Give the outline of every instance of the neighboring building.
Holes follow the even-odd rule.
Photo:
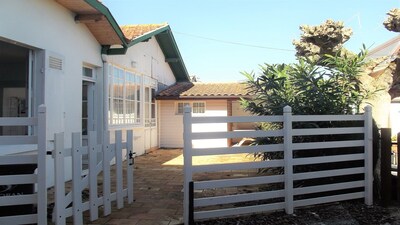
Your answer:
[[[96,131],[99,143],[107,130],[122,130],[133,129],[135,137],[134,147],[137,154],[142,154],[147,150],[158,146],[157,108],[154,98],[155,92],[179,81],[189,81],[189,77],[170,28],[167,24],[151,25],[131,25],[120,28],[107,8],[97,0],[42,0],[20,1],[8,0],[1,3],[0,12],[0,117],[35,117],[40,104],[47,106],[47,133],[48,149],[52,148],[55,133],[64,132],[66,147],[71,146],[71,133],[82,132],[84,145],[87,131]],[[0,144],[0,155],[10,154],[37,150],[35,145],[5,146]],[[2,127],[0,131],[0,135],[32,135],[35,131],[22,127]],[[49,181],[54,174],[49,174]]]
[[[179,148],[183,147],[183,112],[184,106],[188,105],[192,107],[192,116],[238,116],[249,115],[240,108],[240,98],[247,98],[246,85],[241,83],[222,83],[180,82],[160,92],[157,96],[159,112],[160,143],[160,147],[167,148]],[[223,122],[218,124],[199,124],[192,127],[194,132],[219,131],[227,131],[249,129],[254,129],[253,125],[245,123],[227,124]],[[215,139],[211,140],[198,140],[193,143],[194,147],[224,147],[233,144],[231,140],[223,139]]]
[[[390,40],[376,47],[369,52],[367,58],[372,61],[371,64],[369,74],[370,76],[369,85],[376,87],[383,90],[377,93],[375,98],[369,101],[372,103],[373,109],[373,116],[378,126],[383,128],[391,126],[393,135],[400,131],[399,119],[400,117],[400,83],[399,64],[400,36],[396,36]]]

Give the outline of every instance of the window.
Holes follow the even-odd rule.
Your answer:
[[[91,68],[87,67],[83,66],[85,67],[82,67],[82,74],[84,77],[93,78],[94,78],[94,70]]]
[[[140,118],[140,96],[142,79],[141,76],[135,74],[129,71],[124,70],[120,68],[110,65],[109,69],[108,82],[109,96],[108,100],[109,106],[109,124],[115,125],[132,124],[137,124],[141,122]]]
[[[201,113],[205,113],[205,102],[195,102],[191,103],[187,102],[178,102],[176,106],[176,114],[178,115],[182,115],[184,112],[184,107],[187,106],[191,106],[192,108],[192,113],[198,114]]]
[[[152,126],[150,127],[156,126],[156,108],[155,99],[157,82],[156,80],[149,77],[145,77],[144,85],[145,85],[144,107],[145,117],[145,126],[148,127]]]
[[[186,106],[190,106],[190,103],[186,102],[179,102],[178,101],[177,106],[176,114],[180,115],[184,113],[184,107]]]
[[[205,113],[205,103],[203,102],[194,102],[193,105],[193,113]]]

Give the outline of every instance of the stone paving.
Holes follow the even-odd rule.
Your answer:
[[[95,221],[89,222],[88,214],[85,218],[86,224],[95,225],[101,224],[114,225],[172,225],[182,223],[183,208],[182,204],[183,200],[183,175],[182,164],[178,165],[173,163],[168,164],[168,162],[178,157],[182,154],[182,150],[178,149],[170,149],[166,150],[157,150],[135,158],[134,171],[134,203],[129,205],[125,205],[125,208],[117,210],[114,206],[112,213],[106,217],[102,217]]]

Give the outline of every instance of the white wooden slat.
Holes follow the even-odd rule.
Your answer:
[[[81,188],[82,180],[82,176],[81,178],[82,170],[82,154],[81,149],[82,151],[81,144],[82,146],[81,139],[81,134],[79,133],[73,133],[72,136],[72,165],[73,163],[72,171],[73,175],[72,176],[72,189],[73,207],[72,205],[73,211],[73,220],[75,224],[83,224],[83,219],[82,198],[82,186]]]
[[[37,125],[38,123],[38,119],[35,117],[1,117],[0,120],[0,126],[28,126]]]
[[[253,213],[260,212],[270,211],[282,209],[285,207],[284,203],[283,202],[281,203],[275,203],[262,205],[258,205],[243,207],[225,209],[215,210],[206,211],[194,212],[194,219],[203,219],[221,217],[237,215]]]
[[[365,197],[364,201],[366,205],[372,205],[373,203],[373,148],[372,144],[373,140],[373,126],[372,107],[368,105],[366,105],[364,112],[365,110],[364,117],[365,115],[364,122],[365,132],[364,136],[365,146],[364,152],[365,156],[365,162],[364,160],[365,170],[364,174],[365,184]]]
[[[274,198],[284,197],[284,190],[278,190],[274,191],[269,191],[261,192],[249,193],[232,195],[213,197],[194,199],[194,207],[199,207],[215,205],[222,204],[226,204],[242,202],[261,200],[269,199]]]
[[[343,155],[325,156],[315,157],[299,158],[293,159],[293,165],[301,165],[316,164],[323,163],[340,162],[349,161],[360,160],[364,160],[364,154],[347,154]]]
[[[293,122],[301,122],[320,121],[361,121],[365,118],[364,117],[363,115],[293,115]]]
[[[294,189],[294,195],[308,194],[313,193],[323,192],[330,191],[348,189],[352,188],[363,187],[364,185],[364,181],[354,181],[352,182],[348,182],[338,183],[323,185],[314,186],[297,188]]]
[[[4,185],[19,184],[33,184],[37,182],[37,175],[35,174],[23,174],[19,175],[1,175],[0,178],[0,185]]]
[[[44,105],[40,105],[38,109],[38,123],[37,130],[38,136],[37,145],[38,153],[37,157],[38,157],[37,161],[38,165],[37,172],[38,173],[37,180],[38,180],[37,185],[37,215],[38,213],[37,223],[41,225],[47,225],[47,184],[46,180],[47,176],[46,166],[47,160],[47,137],[46,130],[47,132],[46,113],[46,108]]]
[[[238,122],[236,123],[245,122],[245,123],[252,122],[283,122],[283,116],[231,116],[227,117],[219,116],[211,116],[209,117],[192,117],[191,120],[192,123],[231,123]]]
[[[192,116],[190,107],[184,107],[183,123],[183,133],[184,143],[183,156],[184,160],[183,171],[184,180],[183,187],[184,192],[183,201],[183,216],[184,224],[189,224],[189,192],[190,190],[189,185],[193,180],[192,175],[193,177],[192,168],[192,140],[191,136],[192,130]]]
[[[284,180],[284,176],[282,175],[276,175],[272,176],[264,176],[247,178],[225,179],[220,180],[198,181],[194,182],[194,188],[195,190],[206,189],[219,188],[232,187],[250,185],[266,184],[283,182]]]
[[[133,163],[133,159],[131,159],[129,154],[132,154],[132,157],[134,157],[133,154],[133,132],[132,130],[128,130],[127,133],[127,139],[126,137],[127,143],[127,156],[126,160],[127,166],[127,184],[128,200],[128,204],[130,204],[132,203],[134,199],[133,198],[133,168],[134,170]]]
[[[248,162],[236,163],[218,164],[214,164],[200,165],[192,166],[192,169],[193,173],[208,172],[220,171],[233,170],[239,170],[256,169],[270,167],[283,167],[284,165],[284,161],[282,160],[272,160],[268,161],[258,161]]]
[[[199,156],[214,155],[233,154],[248,153],[269,152],[276,152],[283,151],[283,144],[269,144],[271,145],[267,145],[245,146],[230,147],[212,148],[193,148],[192,150],[193,156]]]
[[[123,199],[123,192],[122,194],[123,188],[123,184],[122,157],[122,131],[119,130],[115,132],[115,141],[116,145],[115,150],[115,155],[116,177],[116,182],[117,202],[117,208],[119,209],[123,208],[124,204]]]
[[[334,170],[318,171],[314,172],[296,173],[293,176],[293,180],[297,180],[310,179],[326,177],[338,176],[347,175],[364,173],[364,167],[356,167],[354,168],[340,169]]]
[[[24,136],[20,135],[22,136],[0,136],[0,144],[3,145],[19,145],[33,144],[37,144],[37,136]]]
[[[297,136],[316,135],[324,135],[343,134],[349,134],[362,133],[364,132],[364,128],[362,127],[345,127],[341,128],[318,128],[298,129],[293,129],[293,136]]]
[[[66,220],[65,213],[65,188],[64,155],[64,133],[57,133],[54,135],[55,145],[54,156],[55,160],[54,162],[55,170],[54,177],[55,183],[55,204],[53,214],[54,212],[54,217],[56,225],[65,225],[66,223],[65,218]]]
[[[336,195],[324,197],[315,198],[302,200],[298,200],[294,202],[294,206],[297,207],[312,205],[319,204],[327,203],[331,202],[335,202],[353,199],[364,198],[364,192],[356,192],[354,193],[344,194],[340,195]]]
[[[37,204],[37,194],[26,194],[22,195],[6,196],[0,196],[0,206],[22,205],[27,204]]]
[[[82,207],[83,211],[87,211],[90,210],[90,202],[88,201],[84,202],[83,201]]]
[[[12,225],[29,224],[37,224],[38,222],[38,215],[36,214],[28,214],[24,215],[20,215],[12,216],[0,217],[0,224],[8,225]]]
[[[293,204],[293,157],[292,142],[293,138],[292,129],[292,111],[290,106],[286,106],[283,108],[284,120],[283,124],[284,128],[284,176],[285,198],[285,212],[288,214],[293,214],[294,209]]]
[[[110,214],[111,214],[111,200],[110,196],[111,190],[111,180],[110,165],[111,147],[109,141],[109,135],[110,135],[109,131],[105,131],[103,143],[103,202],[104,208],[103,215],[106,216]]]
[[[218,132],[202,132],[192,133],[191,136],[192,139],[211,139],[232,138],[238,138],[249,137],[253,138],[258,137],[276,137],[283,136],[283,131],[281,130],[272,130],[266,131],[260,130],[257,130],[253,131],[238,131]]]
[[[66,217],[67,218],[73,216],[73,208],[71,207],[67,207],[69,208],[66,208],[64,212]],[[74,222],[74,224],[78,224],[76,223]]]
[[[292,144],[293,150],[306,150],[319,149],[324,148],[322,149],[335,148],[354,147],[359,147],[364,146],[364,141],[362,140],[354,140],[352,141],[342,141],[322,142],[302,143],[294,143]]]
[[[81,190],[85,189],[85,188],[89,187],[89,176],[84,176],[82,179],[81,186]]]
[[[0,165],[6,165],[25,164],[37,164],[38,159],[38,155],[36,154],[32,154],[34,155],[23,155],[5,156],[1,156],[0,159]]]
[[[97,147],[96,132],[94,131],[89,131],[88,134],[88,138],[89,138],[88,142],[89,168],[89,190],[90,212],[90,220],[93,221],[97,219],[98,219],[98,203],[97,205],[98,192],[97,187],[98,189],[97,176],[97,150],[96,145]]]

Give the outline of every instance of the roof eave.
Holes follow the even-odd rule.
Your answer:
[[[128,47],[128,44],[124,35],[121,29],[118,25],[115,19],[112,15],[108,8],[101,3],[96,0],[83,0],[95,9],[104,15],[111,26],[118,36],[121,41],[122,45],[122,48],[118,50],[114,49],[110,49],[109,46],[103,45],[102,48],[102,53],[104,54],[108,54],[112,55],[117,54],[125,54]]]

